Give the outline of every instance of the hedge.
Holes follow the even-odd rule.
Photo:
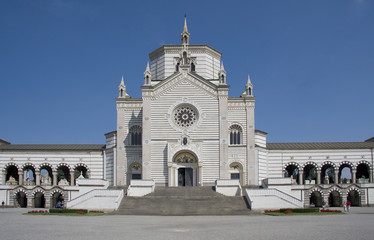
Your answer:
[[[283,208],[279,210],[281,211],[279,212],[286,212],[284,211],[290,210],[295,213],[306,213],[315,212],[319,212],[319,208]]]
[[[61,209],[55,208],[53,209],[49,209],[49,212],[52,213],[77,213],[79,211],[81,212],[88,213],[88,210],[86,209]]]

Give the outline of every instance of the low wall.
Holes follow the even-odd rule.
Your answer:
[[[242,188],[241,188],[239,180],[216,180],[215,187],[216,192],[220,193],[226,196],[241,196],[242,194]]]

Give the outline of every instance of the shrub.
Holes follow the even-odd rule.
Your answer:
[[[321,209],[320,212],[340,212],[340,213],[343,211],[339,210],[335,210],[325,209]]]
[[[263,212],[271,212],[269,213],[274,212],[280,212],[279,208],[278,210],[266,210]]]
[[[86,213],[88,213],[88,210],[86,209],[50,209],[49,212],[52,213],[75,213],[79,211]]]
[[[92,210],[88,211],[94,213],[104,213],[104,211]]]
[[[280,212],[284,212],[283,213],[288,210],[290,210],[295,213],[304,213],[319,212],[319,208],[283,208],[285,209],[280,209]]]

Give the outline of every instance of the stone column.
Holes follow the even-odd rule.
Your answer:
[[[172,163],[170,162],[168,162],[168,186],[171,187],[172,187],[174,183],[173,182],[173,176],[172,178],[173,170]]]
[[[202,162],[199,162],[198,165],[198,182],[199,186],[203,186],[203,178],[202,180],[203,172],[202,173],[203,169],[202,170],[203,165]]]
[[[40,185],[40,175],[41,175],[40,171],[36,172],[35,173],[36,177],[35,182],[36,185]]]
[[[5,185],[6,183],[6,172],[4,169],[2,172],[3,181],[2,179],[2,184]]]
[[[334,176],[335,174],[334,179],[334,183],[337,184],[339,183],[339,179],[338,175],[339,173],[339,169],[334,169]]]
[[[152,111],[151,104],[153,92],[151,87],[149,86],[142,86],[143,112],[142,110],[143,115],[142,124],[142,179],[146,180],[150,180],[152,179],[151,170],[152,166],[151,165],[152,137],[151,132],[152,134],[151,127],[151,115]]]
[[[369,182],[372,183],[373,183],[373,171],[371,168],[369,171]]]
[[[43,206],[47,209],[51,208],[52,207],[51,204],[51,198],[52,196],[48,193],[47,193],[44,195],[45,199],[45,206]]]
[[[53,185],[58,185],[57,179],[58,181],[57,176],[57,171],[52,171],[53,179],[52,185],[55,186]]]
[[[73,170],[71,171],[70,172],[70,185],[73,186],[75,185],[74,182],[75,181],[74,176],[74,170]]]
[[[34,201],[35,203],[34,198],[35,200],[34,196],[27,195],[27,208],[34,208],[35,206]]]
[[[220,85],[218,91],[219,117],[218,121],[219,125],[219,159],[220,163],[219,178],[222,179],[229,179],[229,175],[228,170],[229,169],[228,162],[228,126],[228,118],[227,120],[228,114],[228,86],[226,85]]]
[[[321,170],[317,170],[317,175],[316,184],[321,184]]]
[[[299,170],[299,184],[302,185],[304,184],[303,179],[303,170]]]
[[[19,177],[18,185],[23,185],[24,175],[23,171],[19,171],[18,173]]]
[[[356,169],[352,169],[352,183],[356,183]]]

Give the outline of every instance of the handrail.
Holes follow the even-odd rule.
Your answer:
[[[303,201],[292,196],[277,189],[246,189],[248,195],[251,196],[276,196],[297,206],[303,207],[304,205]]]
[[[95,189],[93,190],[92,190],[67,202],[67,208],[70,208],[86,200],[95,196],[118,196],[118,192],[123,198],[123,190],[113,190],[99,189]],[[119,200],[119,196],[116,200],[117,201]],[[122,201],[122,198],[121,199]]]

